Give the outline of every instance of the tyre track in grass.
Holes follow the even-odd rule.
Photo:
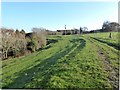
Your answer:
[[[45,75],[45,77],[43,78],[43,80],[40,81],[37,81],[37,83],[36,83],[36,80],[33,80],[31,82],[27,84],[27,86],[30,86],[30,87],[33,86],[33,87],[40,87],[41,84],[41,88],[48,88],[50,83],[49,82],[52,76],[54,76],[55,73],[57,72],[54,70],[56,66],[57,63],[63,63],[63,64],[66,63],[66,60],[63,59],[68,58],[70,54],[71,55],[72,54],[74,59],[74,57],[77,53],[73,53],[76,52],[77,49],[81,47],[81,49],[85,46],[81,47],[81,45],[83,45],[84,42],[83,42],[83,39],[78,40],[80,41],[80,43],[75,40],[75,43],[73,39],[72,41],[70,40],[72,43],[74,43],[75,46],[74,47],[72,47],[72,49],[70,51],[68,51],[68,53],[64,54],[64,57],[61,57],[61,58],[57,59],[58,62],[52,66],[50,70],[49,73],[46,72],[47,75]],[[35,77],[39,79],[41,75],[40,73]],[[39,83],[39,85],[37,83]],[[51,74],[53,74],[51,75]],[[82,43],[83,42],[83,43]],[[78,52],[78,51],[77,51]],[[62,61],[61,61],[62,60]],[[33,83],[34,83],[34,84]],[[36,83],[36,84],[35,84]],[[46,83],[46,84],[45,84]]]
[[[47,88],[52,87],[51,84],[50,80],[51,82],[51,78],[55,77],[53,76],[55,75],[59,72],[61,72],[61,75],[64,71],[65,67],[69,62],[71,58],[72,59],[74,60],[74,59],[76,55],[77,53],[78,55],[78,52],[82,50],[84,47],[86,43],[84,39],[81,39],[77,38],[77,40],[75,39],[71,41],[72,43],[76,44],[76,46],[72,48],[72,50],[63,57],[60,58],[56,64],[56,65],[54,65],[50,71],[50,73],[53,73],[53,75],[49,76],[49,79],[47,79],[47,81],[48,81],[46,85],[44,85],[44,83],[46,80],[46,78],[48,78],[48,76],[46,77],[42,80],[42,84],[40,85],[47,87]],[[55,68],[59,67],[58,66],[56,66],[60,64],[64,64],[63,65],[62,69],[61,66],[59,69],[55,70]],[[72,67],[74,67],[73,65]],[[75,42],[74,43],[74,41],[75,41]],[[68,76],[68,78],[69,78],[69,77]],[[35,81],[34,80],[34,82],[35,82]],[[58,86],[59,86],[59,85],[58,84]],[[65,66],[64,66],[64,65],[65,65]]]
[[[115,44],[116,43],[112,43],[99,39],[101,38],[97,38],[91,37],[91,38],[96,40],[100,42],[108,45],[116,49],[116,50],[120,50],[120,48],[119,43]]]
[[[96,54],[94,52],[95,50],[93,49],[92,51],[90,47],[94,47],[95,46],[91,44],[93,43],[90,43],[87,39],[83,38],[86,41],[84,42],[83,40],[82,44],[67,56],[61,60],[60,65],[58,64],[60,66],[55,66],[60,68],[55,70],[56,74],[53,76],[58,77],[58,80],[55,80],[57,79],[53,77],[51,80],[49,87],[51,87],[53,84],[53,88],[59,87],[72,88],[97,88],[101,87],[99,88],[104,88],[105,86],[108,87],[110,86],[110,84],[106,84],[102,81],[107,79],[102,76],[107,76],[102,73],[106,70],[102,70],[100,67],[101,65],[100,61],[96,61],[98,60]],[[57,83],[56,85],[53,83]],[[86,52],[87,54],[87,55],[85,54]],[[75,58],[74,56],[75,54]],[[100,66],[99,64],[100,62]],[[82,55],[84,56],[81,56]]]
[[[77,42],[76,45],[77,43],[76,47],[75,47],[71,50],[72,51],[68,53],[65,57],[66,58],[71,58],[69,59],[75,58],[76,55],[85,47],[86,43],[86,41],[82,38],[78,38],[76,39],[78,40],[74,39],[70,42],[74,43],[75,40]],[[63,58],[64,58],[64,57],[63,57]]]
[[[97,51],[99,59],[103,62],[104,67],[108,75],[108,83],[109,81],[112,87],[113,88],[118,88],[118,72],[116,72],[115,68],[111,65],[109,56],[107,55],[107,51],[104,50],[102,46],[101,48],[101,45],[98,43],[102,43],[97,41],[97,40],[91,38],[87,39],[96,46],[98,50]],[[104,47],[106,47],[105,44]],[[114,53],[116,52],[111,52]],[[108,47],[107,46],[107,48],[108,48]]]

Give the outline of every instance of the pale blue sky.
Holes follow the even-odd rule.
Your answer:
[[[2,26],[9,28],[18,29],[25,29],[26,32],[30,32],[33,27],[43,27],[50,30],[64,29],[64,25],[66,24],[67,25],[67,29],[78,28],[81,26],[87,26],[89,30],[96,29],[98,29],[102,27],[103,22],[107,20],[110,21],[118,22],[118,3],[116,2],[2,2],[1,7],[2,22]]]

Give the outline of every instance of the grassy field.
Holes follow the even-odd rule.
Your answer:
[[[2,88],[118,88],[119,72],[119,67],[118,52],[119,48],[118,33],[113,31],[112,35],[113,35],[111,39],[107,37],[109,37],[109,33],[85,34],[87,35],[77,35],[57,36],[50,36],[49,39],[49,44],[41,50],[31,54],[17,58],[2,61],[2,72],[0,72],[2,76]]]

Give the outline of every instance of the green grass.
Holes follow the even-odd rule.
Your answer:
[[[94,34],[78,35],[57,36],[49,36],[48,42],[50,43],[41,50],[31,54],[17,58],[2,61],[2,72],[0,72],[1,75],[2,73],[2,88],[111,88],[113,87],[118,88],[118,69],[119,64],[118,57],[118,50],[112,46],[106,43],[116,40],[115,43],[116,44],[118,43],[116,39],[118,33],[114,32],[114,35],[112,39],[107,40],[109,38],[105,37],[109,34],[107,33],[103,33],[99,34],[99,37],[94,37]],[[103,39],[101,40],[106,40],[107,41],[103,42],[96,40],[101,38]]]
[[[120,38],[119,35],[120,37],[120,33],[116,32],[111,32],[112,36],[112,38],[109,38],[110,33],[106,32],[105,33],[101,33],[103,34],[99,33],[89,34],[89,36],[99,41],[107,44],[115,48],[120,50],[120,42],[118,38]]]

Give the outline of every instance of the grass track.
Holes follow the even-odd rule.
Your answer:
[[[9,60],[2,61],[2,71],[1,73],[3,77],[3,81],[2,86],[4,88],[110,88],[115,87],[113,88],[118,88],[118,68],[119,64],[118,57],[118,50],[107,44],[94,39],[89,36],[85,35],[81,36],[77,35],[70,35],[66,36],[50,36],[48,40],[52,40],[52,43],[49,44],[42,50],[29,55],[24,56],[22,57]]]
[[[118,81],[119,83],[118,79],[119,75],[118,71],[119,73],[119,69],[118,65],[119,67],[118,54],[118,50],[114,49],[108,45],[107,45],[103,43],[100,42],[102,41],[95,40],[97,39],[93,40],[95,38],[91,38],[92,40],[90,40],[92,43],[96,45],[98,49],[97,48],[98,52],[98,56],[99,55],[98,57],[100,58],[101,61],[102,59],[103,64],[107,74],[108,74],[108,78],[110,78],[108,80],[112,85],[115,89],[118,85]]]

